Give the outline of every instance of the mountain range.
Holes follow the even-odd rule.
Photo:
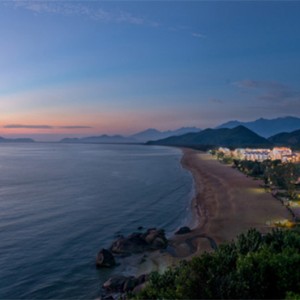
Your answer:
[[[254,121],[249,122],[231,121],[225,123],[216,127],[217,129],[222,128],[233,128],[240,125],[244,126],[253,131],[259,135],[267,138],[279,133],[286,132],[291,132],[300,129],[300,118],[288,116],[288,117],[277,118],[273,119],[267,119],[261,118]]]
[[[179,136],[166,138],[161,140],[148,142],[147,144],[152,145],[184,146],[196,147],[203,146],[219,146],[235,148],[242,147],[250,147],[261,148],[268,147],[272,146],[272,143],[249,129],[241,125],[231,129],[227,128],[211,129],[206,129],[198,133],[190,133]]]
[[[67,138],[62,140],[61,142],[74,143],[144,143],[150,141],[156,141],[175,136],[180,136],[189,133],[197,133],[201,132],[201,129],[194,127],[184,127],[174,130],[162,131],[152,128],[150,128],[132,135],[125,137],[126,136],[116,135],[112,136],[104,135],[91,137],[79,138]],[[286,117],[271,119],[267,119],[261,118],[251,122],[231,121],[218,126],[214,129],[232,129],[240,125],[245,127],[262,137],[267,138],[282,132],[291,132],[300,129],[300,118],[288,116]],[[209,143],[212,144],[213,140]]]
[[[137,143],[137,140],[133,139],[129,137],[124,137],[120,135],[115,135],[111,136],[107,135],[102,135],[100,136],[95,136],[80,138],[65,138],[60,141],[62,143]]]
[[[130,136],[130,138],[132,138],[140,142],[146,142],[151,140],[155,140],[162,139],[172,136],[177,136],[193,132],[197,132],[201,131],[201,129],[194,127],[183,127],[175,130],[161,131],[151,128],[137,133]]]
[[[201,129],[194,127],[185,127],[174,130],[164,131],[160,131],[156,129],[151,128],[126,137],[121,135],[115,135],[111,136],[107,135],[95,136],[80,138],[64,138],[59,142],[66,143],[144,143],[150,140],[156,140],[166,138],[172,136],[176,136],[184,134],[188,132],[199,132]]]
[[[256,144],[269,145],[273,143],[276,145],[282,145],[299,147],[300,118],[288,116],[283,118],[267,119],[261,118],[250,122],[230,121],[218,126],[213,129],[208,129],[202,130],[195,127],[184,127],[174,130],[162,131],[152,128],[145,130],[129,136],[115,135],[104,135],[79,138],[64,138],[59,142],[66,143],[144,143],[150,141],[157,141],[151,144],[160,144],[197,145],[223,145],[225,140],[228,146],[232,147],[237,142],[239,148],[247,144],[252,145]],[[248,141],[239,136],[239,130],[231,132],[227,130],[221,131],[215,131],[221,129],[233,129],[241,126],[256,134],[256,141],[251,139],[255,137],[248,132],[244,132],[249,139]],[[33,139],[27,138],[11,139],[0,137],[0,143],[7,142],[34,142]],[[258,137],[264,139],[259,141]]]

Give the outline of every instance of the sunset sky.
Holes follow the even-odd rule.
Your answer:
[[[162,130],[173,129],[184,126],[213,127],[226,121],[235,119],[247,121],[262,117],[269,118],[291,115],[300,117],[300,1],[72,1],[10,1],[0,1],[0,135],[5,137],[20,136],[31,136],[41,140],[51,140],[65,136],[81,136],[107,133],[112,134],[118,133],[126,135],[151,127]]]

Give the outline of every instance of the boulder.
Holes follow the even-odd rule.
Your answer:
[[[138,279],[133,276],[129,277],[128,277],[124,284],[123,288],[123,292],[127,293],[128,292],[132,291],[137,285],[138,283]]]
[[[186,234],[191,232],[191,229],[189,227],[185,226],[183,227],[182,227],[177,231],[174,233],[178,235],[181,234]]]
[[[133,253],[140,253],[145,251],[162,249],[167,248],[168,242],[165,236],[164,230],[158,230],[154,228],[150,228],[144,233],[133,233],[127,237],[121,236],[117,240],[113,242],[112,246],[110,247],[110,251],[117,254],[122,254],[129,255]]]
[[[154,239],[158,237],[159,235],[159,234],[158,230],[154,229],[150,229],[144,234],[144,238],[147,243],[150,244],[154,241]]]
[[[147,244],[143,238],[141,233],[133,233],[126,238],[122,236],[115,241],[113,243],[111,247],[110,248],[113,253],[122,254],[127,254],[143,252]]]
[[[145,281],[144,283],[137,285],[132,291],[133,294],[135,294],[139,293],[145,288],[147,283]]]
[[[164,230],[160,229],[159,230],[155,228],[151,228],[146,231],[143,236],[148,245],[149,249],[154,250],[164,249],[167,247],[168,243],[167,239],[166,239]]]
[[[114,276],[108,279],[103,285],[103,295],[101,296],[101,300],[105,299],[112,300],[108,297],[112,297],[115,299],[127,299],[126,296],[127,293],[130,292],[140,291],[145,285],[149,279],[149,275],[147,274],[143,274],[137,277],[131,276],[127,277],[120,275]]]
[[[115,266],[116,264],[113,254],[108,250],[104,249],[103,249],[97,254],[96,261],[96,266],[100,268],[101,267],[105,267],[109,268]]]
[[[164,249],[166,248],[168,244],[167,240],[163,239],[159,237],[158,237],[154,239],[151,245],[151,248],[154,250]]]
[[[106,291],[111,292],[115,292],[115,293],[119,292],[123,292],[124,285],[126,281],[128,278],[124,276],[120,275],[119,275],[109,278],[105,283],[104,281],[103,287]]]

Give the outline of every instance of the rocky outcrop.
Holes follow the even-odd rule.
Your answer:
[[[109,278],[105,283],[104,281],[103,287],[106,292],[113,292],[111,293],[123,292],[123,290],[125,283],[128,278],[124,276],[120,275],[119,275]]]
[[[99,268],[104,267],[109,268],[115,266],[116,264],[113,254],[108,250],[104,249],[103,249],[97,254],[96,261],[96,266]]]
[[[190,233],[191,231],[191,229],[189,227],[185,226],[183,227],[182,227],[177,231],[174,233],[177,235]]]
[[[97,267],[111,267],[116,265],[114,254],[116,254],[119,258],[123,256],[157,250],[164,249],[169,245],[163,229],[150,228],[144,232],[133,233],[126,237],[120,236],[114,241],[109,250],[103,249],[98,253],[96,261]],[[121,275],[114,276],[110,278],[103,284],[100,299],[106,300],[119,299],[126,299],[127,293],[135,293],[142,290],[142,289],[147,283],[149,275],[144,274],[138,277],[130,276],[128,277]],[[140,263],[145,261],[146,254],[140,259]],[[143,228],[139,228],[140,231]]]
[[[106,295],[118,293],[126,293],[131,292],[134,290],[138,290],[140,286],[145,284],[145,283],[148,279],[148,275],[144,274],[138,277],[130,276],[128,277],[120,275],[114,276],[108,279],[102,286],[104,290]]]
[[[164,230],[160,229],[152,228],[143,233],[133,233],[127,237],[121,236],[117,240],[113,242],[112,246],[110,247],[110,251],[114,253],[119,254],[129,255],[133,253],[140,253],[146,251],[150,251],[162,249],[166,248],[168,244],[165,234]]]

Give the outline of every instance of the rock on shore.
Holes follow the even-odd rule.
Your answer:
[[[167,248],[168,242],[163,229],[150,228],[144,232],[133,233],[126,237],[122,236],[119,237],[114,241],[109,249],[103,249],[97,254],[96,263],[97,267],[111,267],[116,265],[114,254],[121,256],[125,256],[133,254],[142,253],[148,251],[153,251]],[[126,297],[125,295],[129,292],[135,293],[141,290],[146,285],[149,275],[144,274],[137,277],[131,276],[116,275],[108,279],[102,286],[102,294],[100,299],[110,300],[115,299],[120,299]]]
[[[112,293],[125,293],[130,292],[136,289],[145,283],[148,279],[149,275],[143,274],[138,277],[130,276],[128,277],[121,275],[114,276],[108,279],[102,286],[107,296],[108,295]]]
[[[191,231],[191,229],[189,227],[185,226],[183,227],[182,227],[177,231],[174,233],[177,235],[190,233]]]
[[[167,247],[168,243],[164,230],[160,229],[152,228],[143,233],[133,233],[127,237],[122,236],[115,240],[110,248],[111,253],[129,255],[135,253],[140,253],[146,251],[151,251],[155,250],[164,249]]]
[[[103,267],[112,267],[116,265],[116,263],[113,255],[110,251],[106,249],[102,249],[97,255],[96,260],[96,265],[98,268]]]

